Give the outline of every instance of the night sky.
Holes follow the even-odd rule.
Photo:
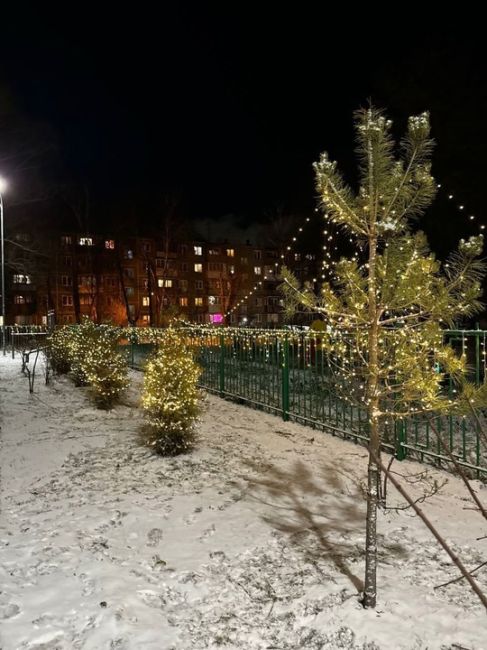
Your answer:
[[[167,196],[176,196],[181,214],[190,219],[220,218],[233,213],[244,223],[258,222],[278,208],[293,214],[309,214],[316,203],[311,164],[325,148],[354,177],[352,112],[370,100],[387,110],[401,134],[408,114],[430,109],[434,136],[438,142],[434,160],[434,174],[479,218],[485,215],[483,195],[486,171],[487,70],[482,39],[475,32],[475,16],[464,26],[457,15],[447,27],[439,19],[425,25],[423,15],[413,12],[383,28],[378,17],[355,14],[333,15],[324,3],[319,13],[311,3],[285,9],[283,4],[266,4],[266,9],[250,3],[171,3],[153,12],[143,2],[121,10],[122,3],[69,4],[69,10],[44,3],[25,3],[2,16],[0,49],[0,171],[11,178],[16,202],[29,193],[32,174],[49,188],[84,187],[89,194],[94,221],[102,223],[110,213],[131,212],[140,222],[154,220]],[[440,197],[425,224],[439,248],[469,231],[467,222]],[[16,149],[41,152],[16,167]]]

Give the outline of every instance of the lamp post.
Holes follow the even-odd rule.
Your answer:
[[[2,299],[1,303],[2,323],[2,340],[3,356],[6,356],[6,325],[5,321],[6,317],[5,298],[5,266],[4,243],[3,205],[3,193],[7,186],[6,181],[0,177],[0,228],[1,250],[1,287]]]

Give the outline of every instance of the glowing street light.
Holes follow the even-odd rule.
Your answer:
[[[0,176],[0,229],[1,251],[1,285],[2,299],[1,303],[2,323],[2,338],[3,356],[6,356],[6,336],[5,321],[6,317],[5,300],[5,268],[4,245],[4,236],[3,213],[3,194],[7,188],[7,181]]]

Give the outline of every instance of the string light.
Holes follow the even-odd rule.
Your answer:
[[[445,195],[449,201],[454,202],[455,196],[453,193],[448,193],[443,189],[443,185],[440,183],[436,183],[437,190],[441,190]],[[465,204],[456,204],[456,207],[459,213],[465,214]],[[487,226],[483,223],[479,223],[479,234],[483,234]],[[468,221],[476,221],[476,215],[472,214],[468,214]]]

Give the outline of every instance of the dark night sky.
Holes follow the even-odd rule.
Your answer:
[[[310,211],[315,204],[311,164],[325,148],[349,171],[353,170],[352,112],[370,98],[387,109],[400,130],[408,114],[429,109],[438,145],[433,163],[437,178],[460,194],[461,201],[480,216],[485,215],[483,195],[487,138],[485,129],[487,68],[483,60],[483,44],[474,31],[475,17],[463,26],[457,14],[450,25],[423,24],[423,14],[407,9],[412,21],[399,28],[392,16],[388,28],[379,28],[376,16],[332,15],[327,5],[318,13],[312,3],[284,10],[284,3],[262,7],[248,3],[173,3],[155,12],[142,3],[122,11],[122,3],[69,4],[69,12],[43,3],[25,3],[2,18],[0,46],[0,139],[15,147],[15,125],[22,124],[23,134],[47,133],[57,149],[44,158],[41,173],[52,184],[79,183],[89,188],[93,211],[101,221],[114,206],[130,205],[140,219],[153,219],[165,194],[176,193],[181,197],[181,210],[192,219],[238,214],[248,221],[259,221],[265,212],[280,204],[286,211]],[[432,225],[433,238],[443,231],[464,234],[463,220],[440,199],[432,214],[440,227]],[[2,173],[9,176],[9,159],[2,161]]]

